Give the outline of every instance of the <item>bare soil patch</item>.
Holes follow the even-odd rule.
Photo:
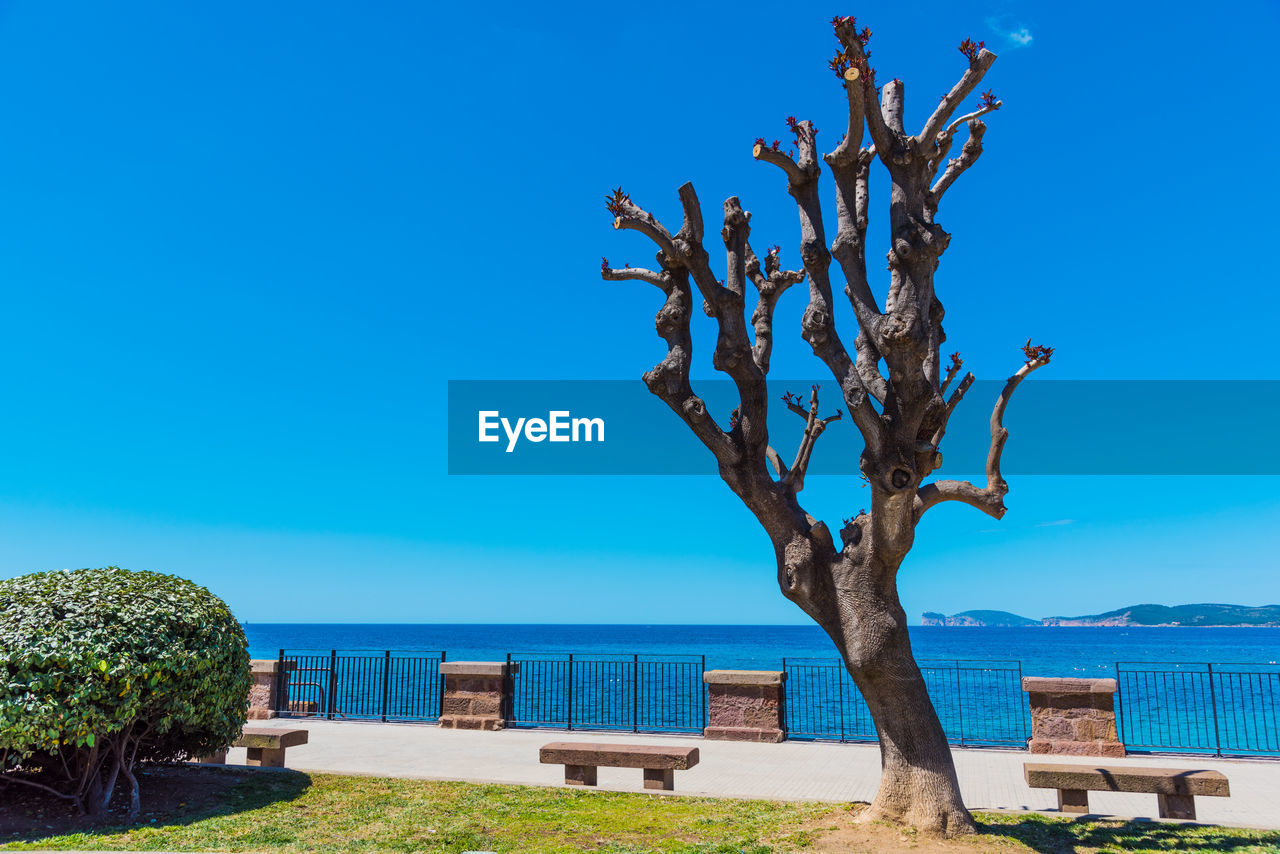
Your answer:
[[[175,764],[142,767],[138,774],[141,809],[138,822],[126,826],[122,818],[127,808],[127,790],[118,785],[110,814],[101,820],[79,815],[71,803],[31,787],[11,782],[0,782],[0,843],[103,829],[154,824],[183,823],[228,811],[228,806],[258,788],[253,780],[262,770],[198,766]],[[283,770],[269,773],[297,778],[290,788],[300,792],[309,782],[305,775]]]
[[[1011,839],[981,834],[946,839],[917,833],[909,829],[882,823],[858,823],[857,819],[866,808],[867,804],[853,804],[846,810],[815,822],[807,831],[812,843],[811,850],[817,854],[900,854],[907,851],[916,854],[999,851],[1028,851],[1024,845]]]

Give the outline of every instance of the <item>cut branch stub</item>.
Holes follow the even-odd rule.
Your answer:
[[[752,154],[753,158],[772,164],[783,170],[790,185],[799,185],[807,182],[810,177],[789,155],[778,150],[775,142],[775,147],[767,147],[763,145],[763,140],[758,139],[753,146]]]

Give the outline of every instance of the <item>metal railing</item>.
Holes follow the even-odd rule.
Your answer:
[[[706,725],[705,657],[697,655],[543,654],[509,653],[506,661],[519,666],[511,679],[507,725],[592,730],[700,732]],[[1145,663],[1117,663],[1116,715],[1120,739],[1129,749],[1280,756],[1280,665]],[[434,721],[440,717],[444,683],[438,669],[446,653],[281,649],[276,696],[288,698],[277,710],[281,715],[392,721]],[[918,663],[931,699],[951,744],[1023,746],[1030,736],[1030,709],[1021,687],[1022,665],[1016,661],[922,661]],[[789,737],[874,742],[877,732],[865,702],[840,659],[791,659],[783,659],[786,681],[785,722]]]
[[[931,699],[950,743],[962,745],[1024,745],[1030,736],[1029,706],[1021,687],[1022,668],[1018,661],[924,661],[918,663]],[[787,674],[786,723],[789,737],[853,741],[875,741],[878,735],[864,699],[840,659],[783,659],[783,668]]]
[[[1180,750],[1221,754],[1280,754],[1280,665],[1153,663],[1117,662],[1116,669],[1118,687],[1117,712],[1121,740],[1127,747],[1157,751]]]
[[[279,651],[278,686],[275,696],[288,699],[276,712],[285,716],[321,716],[331,720],[350,719],[393,721],[426,721],[439,719],[443,694],[439,665],[446,660],[446,653],[295,650]],[[286,672],[286,662],[293,662],[294,666]]]
[[[507,663],[519,665],[512,676],[512,699],[508,713],[508,724],[513,726],[644,731],[700,731],[707,725],[704,684],[705,657],[696,655],[588,654],[536,654],[508,653]]]

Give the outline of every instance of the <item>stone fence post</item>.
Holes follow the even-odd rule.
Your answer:
[[[503,662],[442,662],[438,669],[444,680],[442,707],[438,725],[443,728],[491,730],[503,730],[511,707],[511,681],[508,677],[518,671],[519,664]]]
[[[706,739],[763,742],[780,742],[786,738],[785,710],[785,682],[788,674],[782,671],[711,670],[703,673],[708,693],[707,704],[708,726],[703,730]]]
[[[1123,757],[1127,752],[1118,737],[1114,705],[1114,695],[1117,689],[1117,680],[1109,679],[1023,677],[1022,690],[1028,694],[1031,711],[1032,735],[1029,745],[1030,753]]]
[[[260,720],[276,718],[279,710],[285,708],[289,691],[290,671],[296,668],[296,661],[267,660],[251,660],[252,683],[250,690],[247,716],[249,720]]]

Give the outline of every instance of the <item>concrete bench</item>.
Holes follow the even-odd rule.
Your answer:
[[[540,762],[544,764],[563,764],[565,768],[565,784],[570,785],[597,785],[597,766],[614,767],[643,768],[644,788],[670,790],[674,789],[674,771],[688,769],[699,763],[699,752],[697,747],[673,747],[646,745],[558,742],[545,745],[540,750]]]
[[[289,729],[269,727],[250,727],[246,726],[232,746],[247,748],[247,765],[257,767],[284,767],[286,748],[308,743],[309,733],[304,729]],[[196,760],[203,764],[225,764],[227,751],[223,750],[209,756]]]
[[[1084,765],[1024,763],[1024,772],[1027,784],[1033,788],[1057,788],[1059,809],[1067,813],[1088,813],[1088,791],[1155,793],[1158,797],[1158,813],[1161,818],[1196,819],[1194,796],[1228,797],[1230,793],[1227,778],[1217,771],[1142,767],[1103,767]]]

